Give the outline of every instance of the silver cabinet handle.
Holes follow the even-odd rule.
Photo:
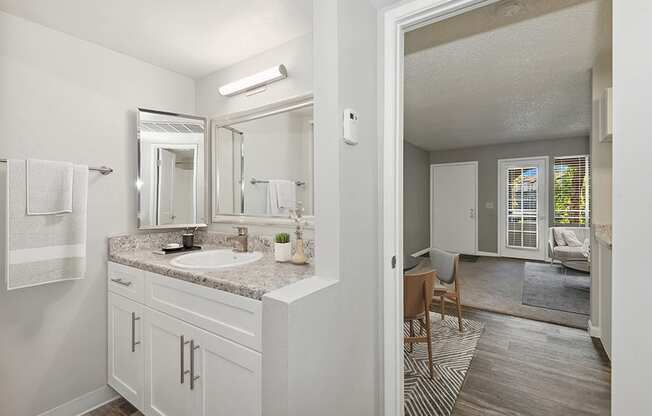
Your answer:
[[[112,278],[111,281],[124,286],[129,286],[133,283],[130,281],[123,281],[123,279],[121,278]]]
[[[135,352],[136,345],[140,344],[141,342],[135,340],[135,322],[141,319],[140,317],[136,317],[136,316],[135,312],[132,312],[131,317],[131,348],[132,352]]]
[[[199,376],[195,376],[194,370],[195,364],[195,352],[199,347],[199,345],[195,345],[194,340],[191,340],[190,343],[190,389],[194,391],[195,381],[197,380],[201,377]]]
[[[189,341],[185,341],[185,339],[184,335],[181,335],[180,338],[180,384],[184,383],[185,374],[187,374],[190,372],[187,370],[185,370],[185,362],[184,351],[185,345],[189,343]]]

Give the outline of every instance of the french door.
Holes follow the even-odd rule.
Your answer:
[[[534,157],[536,158],[508,159],[498,161],[499,193],[498,250],[500,256],[539,260],[546,260],[546,240],[548,225],[548,185],[547,181],[548,157]]]

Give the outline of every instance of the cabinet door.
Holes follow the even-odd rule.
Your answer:
[[[144,389],[144,356],[142,340],[143,316],[143,307],[135,302],[116,294],[109,293],[108,302],[108,384],[114,388],[118,393],[138,408],[142,408]]]
[[[192,414],[192,398],[189,386],[189,347],[193,332],[193,328],[188,324],[167,315],[145,308],[145,343],[147,347],[145,357],[146,365],[145,414],[149,416],[188,416]]]
[[[195,410],[193,414],[199,416],[261,416],[261,373],[262,369],[261,354],[221,337],[196,328],[194,340],[195,347],[193,372],[196,378],[193,388]]]

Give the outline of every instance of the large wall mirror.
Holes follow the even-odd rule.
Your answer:
[[[138,225],[140,229],[165,228],[176,228],[206,225],[204,192],[205,184],[204,152],[206,139],[206,120],[200,117],[175,114],[152,110],[138,109],[138,146],[139,152],[137,189],[138,187]]]
[[[314,161],[313,108],[311,97],[276,107],[215,121],[212,145],[213,189],[213,222],[221,222],[282,223],[288,221],[289,209],[301,207],[305,217],[313,217],[313,195],[314,191],[313,170]]]

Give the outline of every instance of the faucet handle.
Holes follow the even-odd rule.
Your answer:
[[[248,228],[244,226],[236,226],[238,227],[234,227],[237,231],[237,235],[240,236],[247,236],[248,234]]]

